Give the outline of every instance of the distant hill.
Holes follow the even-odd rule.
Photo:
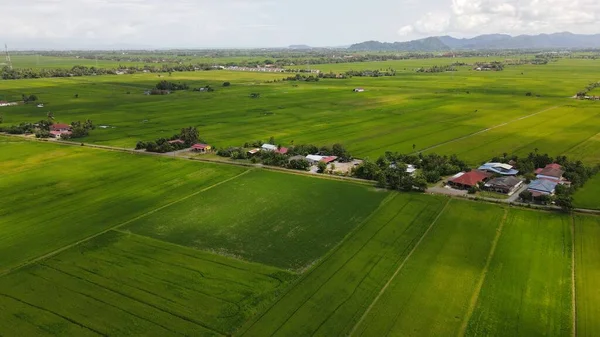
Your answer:
[[[459,39],[448,36],[431,37],[405,42],[399,42],[389,43],[374,41],[368,41],[351,45],[348,49],[354,51],[417,51],[428,52],[454,50],[456,49],[465,50],[513,49],[571,49],[600,48],[600,34],[590,35],[573,34],[568,32],[533,35],[521,35],[513,37],[509,35],[501,34],[494,34],[482,35],[472,38],[467,38]]]

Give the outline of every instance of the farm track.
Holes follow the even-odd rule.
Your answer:
[[[228,182],[251,172],[253,170],[249,169],[235,176],[214,184],[195,192],[162,206],[135,217],[131,219],[106,229],[73,243],[63,247],[21,264],[9,269],[0,272],[0,277],[4,276],[15,271],[27,266],[31,265],[60,253],[87,241],[91,240],[104,234],[112,230],[117,229],[130,223],[155,213],[160,211],[173,205],[188,199],[213,188]]]
[[[470,300],[468,309],[463,320],[458,336],[465,336],[468,325],[473,313],[478,300],[479,296],[487,275],[491,261],[493,258],[499,240],[502,234],[502,231],[508,215],[509,210],[505,209],[503,217],[498,228],[489,253],[487,257],[486,263],[483,270],[482,270],[480,278],[473,293],[471,300]]]
[[[350,337],[355,333],[357,329],[362,323],[372,309],[384,293],[395,278],[403,268],[406,263],[417,249],[421,243],[437,222],[438,220],[445,211],[450,203],[452,199],[449,199],[441,210],[411,250],[398,267],[394,273],[382,288],[372,302],[367,308],[356,324],[354,326],[349,334]]]
[[[413,154],[420,152],[427,151],[433,149],[462,140],[496,129],[510,124],[514,122],[517,122],[554,109],[560,106],[556,105],[534,113],[517,118],[500,124],[495,125],[485,129],[463,136],[443,142],[432,146],[421,149],[417,152],[413,152]]]

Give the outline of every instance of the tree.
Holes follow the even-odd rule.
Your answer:
[[[416,148],[416,144],[412,144],[412,146],[413,152]]]
[[[79,96],[79,94],[75,94],[74,97],[75,98],[77,99]]]
[[[260,97],[260,93],[251,93],[250,96],[252,98],[258,98]]]
[[[527,190],[525,190],[519,194],[520,199],[525,202],[530,202],[533,200],[533,196],[531,192]]]
[[[274,144],[275,143],[275,139],[272,135],[269,139],[269,144]]]
[[[571,212],[574,208],[573,203],[572,205],[573,199],[570,195],[558,195],[556,198],[556,205],[560,206],[564,212]]]
[[[48,112],[47,114],[47,118],[49,121],[54,120],[54,114],[52,112]]]
[[[224,82],[223,85],[223,87],[228,87],[232,84],[229,82]]]
[[[318,171],[320,173],[324,173],[327,169],[327,163],[323,162],[324,161],[319,161],[318,165],[317,163]]]
[[[0,124],[4,123],[3,122],[3,115],[0,115]]]
[[[179,137],[179,139],[183,140],[186,144],[186,145],[190,146],[198,142],[199,140],[199,132],[196,127],[189,126],[191,127],[182,128]]]

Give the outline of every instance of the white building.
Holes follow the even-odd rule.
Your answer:
[[[269,151],[275,151],[279,148],[275,145],[271,144],[264,144],[261,146],[262,150]]]
[[[321,161],[324,157],[319,155],[308,155],[307,154],[306,159],[311,165],[313,165]]]

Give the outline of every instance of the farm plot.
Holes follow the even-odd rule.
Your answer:
[[[111,231],[36,264],[25,267],[0,279],[0,335],[6,336],[19,335],[37,336],[64,335],[129,335],[162,336],[180,335],[213,336],[230,334],[262,305],[270,300],[294,278],[293,274],[271,267],[243,262],[147,238]]]
[[[393,194],[374,214],[319,264],[308,272],[264,313],[240,329],[243,336],[306,336],[310,335],[331,336],[342,335],[349,332],[352,327],[372,301],[400,263],[406,258],[447,202],[445,198],[417,195]]]
[[[0,274],[15,266],[147,213],[218,183],[234,177],[246,171],[236,167],[196,163],[170,159],[110,152],[80,147],[72,147],[0,137],[0,189],[3,193],[0,205]]]
[[[586,182],[586,183],[583,187],[576,191],[574,195],[574,202],[575,206],[581,208],[596,209],[600,209],[600,174],[597,174]]]
[[[573,322],[572,309],[571,255],[572,251],[571,218],[561,214],[520,210],[511,210],[505,225],[466,332],[467,336],[566,336],[571,334]]]
[[[499,230],[505,211],[500,207],[463,201],[453,201],[441,216],[423,242],[399,272],[355,329],[353,335],[370,336],[451,336],[460,335],[462,322],[466,317],[473,292],[478,291],[477,286],[493,246],[494,239],[500,234]]]
[[[151,217],[132,222],[123,228],[131,232],[195,248],[214,251],[221,254],[238,256],[245,259],[288,269],[300,270],[308,266],[332,248],[375,209],[389,193],[356,184],[260,170],[256,170],[244,176],[156,213]]]
[[[578,336],[596,336],[600,335],[600,287],[598,287],[598,281],[600,277],[600,218],[591,216],[575,216],[575,237],[576,303],[577,325],[576,327]]]

